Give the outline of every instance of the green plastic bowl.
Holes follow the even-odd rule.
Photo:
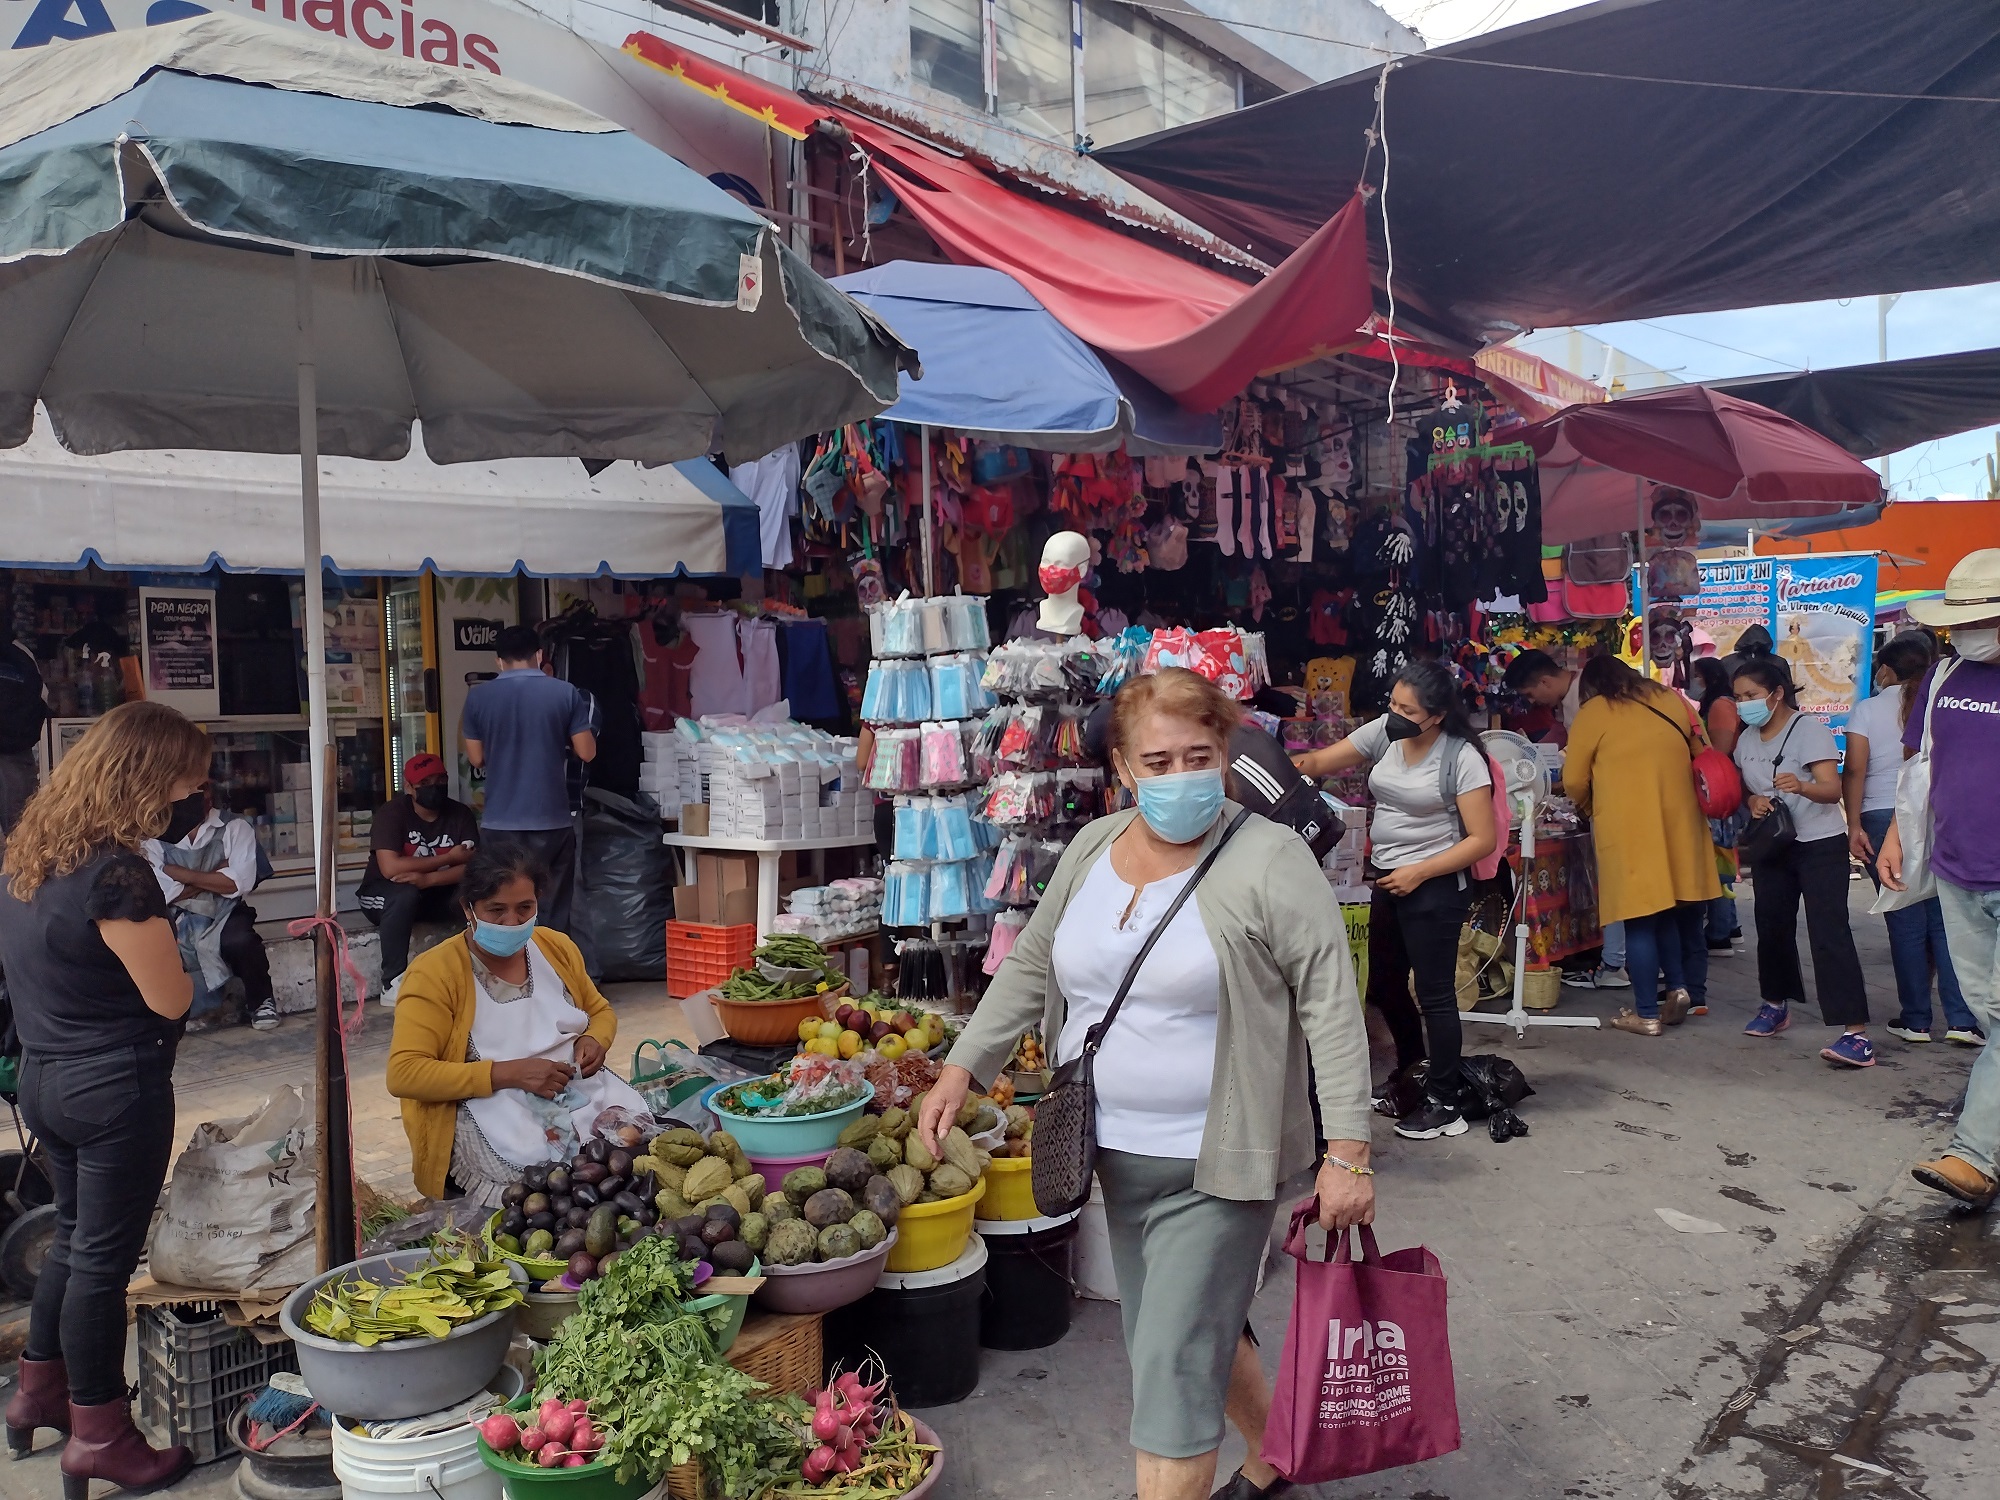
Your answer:
[[[750,1294],[732,1295],[715,1294],[695,1298],[684,1305],[688,1311],[705,1314],[726,1304],[730,1306],[730,1315],[725,1325],[716,1335],[718,1353],[727,1353],[739,1335],[751,1298]],[[753,1257],[752,1267],[744,1275],[755,1278],[761,1274],[761,1259]]]
[[[555,1259],[527,1256],[505,1250],[497,1244],[499,1233],[498,1226],[502,1213],[497,1210],[487,1222],[484,1232],[484,1238],[495,1254],[522,1267],[532,1281],[542,1282],[560,1278],[567,1271],[567,1259]]]
[[[499,1475],[507,1500],[636,1500],[654,1487],[654,1482],[641,1476],[624,1485],[617,1482],[614,1468],[601,1462],[574,1468],[545,1469],[537,1465],[524,1464],[498,1454],[475,1432],[479,1456],[486,1466]],[[532,1409],[532,1395],[524,1393],[505,1408],[511,1413]]]

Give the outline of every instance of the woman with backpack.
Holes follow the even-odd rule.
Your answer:
[[[1400,1066],[1427,1055],[1426,1104],[1394,1126],[1398,1135],[1416,1140],[1463,1134],[1468,1128],[1460,1105],[1462,1030],[1456,994],[1458,939],[1471,903],[1471,867],[1493,853],[1498,841],[1492,775],[1449,668],[1437,661],[1416,660],[1405,667],[1393,683],[1389,712],[1333,746],[1297,757],[1294,764],[1309,777],[1328,776],[1366,763],[1375,809],[1370,828],[1371,930],[1400,940],[1401,954],[1390,944],[1371,947],[1371,998],[1377,997],[1397,1043]],[[1378,977],[1373,968],[1379,954],[1394,955],[1390,972]],[[1414,970],[1416,1003],[1410,1004],[1408,976]]]
[[[1753,872],[1761,1008],[1744,1030],[1750,1036],[1773,1037],[1789,1027],[1789,1005],[1804,998],[1804,979],[1798,952],[1798,911],[1803,901],[1823,1021],[1845,1032],[1820,1053],[1829,1062],[1856,1068],[1874,1066],[1874,1052],[1866,1033],[1868,1010],[1866,989],[1849,922],[1849,839],[1841,802],[1838,749],[1826,725],[1800,711],[1788,668],[1780,657],[1762,656],[1745,660],[1732,674],[1734,694],[1745,726],[1734,751],[1752,818],[1739,844]]]
[[[1706,1009],[1708,904],[1721,894],[1714,847],[1696,790],[1691,755],[1702,734],[1680,694],[1643,676],[1612,655],[1593,658],[1582,670],[1581,705],[1567,748],[1563,791],[1590,818],[1597,862],[1599,921],[1625,923],[1626,965],[1634,1002],[1610,1021],[1611,1027],[1650,1038]]]

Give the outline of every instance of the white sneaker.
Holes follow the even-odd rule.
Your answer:
[[[1595,977],[1595,985],[1600,988],[1632,988],[1631,981],[1622,968],[1608,966],[1597,969]]]
[[[393,1009],[396,1005],[401,982],[403,976],[399,976],[384,989],[380,997],[380,1003],[385,1007]]]
[[[1947,1030],[1945,1040],[1964,1046],[1975,1047],[1985,1046],[1987,1039],[1983,1033],[1975,1029],[1952,1028]]]
[[[1885,1028],[1890,1035],[1910,1044],[1929,1044],[1934,1040],[1929,1031],[1921,1031],[1905,1028],[1899,1025],[1891,1025]]]

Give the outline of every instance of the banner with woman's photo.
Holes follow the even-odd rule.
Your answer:
[[[1700,593],[1693,602],[1694,624],[1714,640],[1718,655],[1727,655],[1748,628],[1761,625],[1771,636],[1774,653],[1786,662],[1797,688],[1801,708],[1828,725],[1839,736],[1852,709],[1871,689],[1873,631],[1878,559],[1875,553],[1838,553],[1800,556],[1743,558],[1699,563]]]

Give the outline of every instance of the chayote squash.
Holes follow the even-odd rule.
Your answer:
[[[689,1169],[681,1190],[681,1196],[687,1201],[698,1204],[712,1197],[720,1195],[736,1181],[726,1160],[711,1156],[705,1157]]]
[[[904,1164],[891,1169],[885,1174],[901,1202],[906,1205],[917,1201],[926,1188],[923,1173],[914,1165]]]
[[[929,1188],[941,1199],[954,1198],[972,1192],[977,1180],[957,1166],[947,1163],[932,1173],[929,1179]]]

